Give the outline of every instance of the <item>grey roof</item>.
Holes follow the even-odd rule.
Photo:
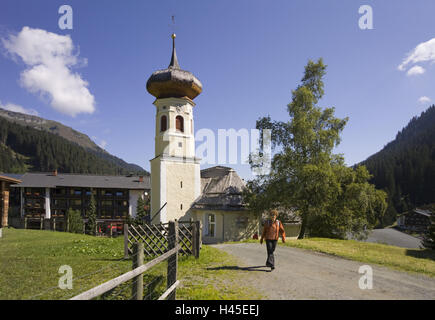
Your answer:
[[[26,173],[17,178],[23,181],[22,182],[11,186],[16,187],[43,187],[47,188],[64,187],[112,188],[138,190],[150,189],[150,176],[143,176],[143,182],[139,182],[139,176],[112,176],[96,175],[74,174],[59,174],[55,175],[52,173]]]
[[[246,209],[244,203],[243,204],[242,192],[245,187],[245,183],[232,168],[220,166],[209,168],[201,171],[201,187],[202,193],[200,197],[196,200],[192,206],[192,209],[205,209],[230,211],[233,210],[242,210]]]
[[[21,182],[18,176],[19,175],[6,175],[0,174],[0,181],[4,181],[8,183],[16,183]]]

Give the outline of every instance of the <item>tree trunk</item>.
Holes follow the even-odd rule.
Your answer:
[[[302,239],[304,238],[307,222],[307,215],[308,214],[304,213],[301,215],[302,221],[300,232],[298,238],[298,239]]]

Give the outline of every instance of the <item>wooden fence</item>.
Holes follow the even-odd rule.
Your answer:
[[[90,300],[104,294],[113,289],[121,284],[133,279],[132,292],[132,298],[136,300],[143,300],[143,273],[144,273],[163,261],[168,260],[167,279],[167,289],[157,300],[162,300],[166,299],[171,300],[176,300],[176,288],[181,283],[177,280],[178,260],[178,252],[180,251],[181,247],[179,243],[179,232],[178,221],[170,222],[167,229],[168,251],[151,261],[143,265],[144,257],[144,243],[139,241],[133,244],[133,266],[132,270],[104,283],[78,295],[69,300]]]
[[[133,251],[133,244],[137,242],[142,242],[144,245],[144,251],[147,256],[158,256],[164,254],[169,250],[168,243],[168,230],[169,226],[168,222],[163,224],[144,224],[140,225],[126,224],[124,226],[124,257],[127,258]],[[185,221],[187,222],[177,221],[178,228],[180,249],[180,253],[184,255],[193,255],[197,258],[199,258],[201,243],[201,225],[200,221]]]

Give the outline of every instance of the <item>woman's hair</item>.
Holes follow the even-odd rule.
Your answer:
[[[273,215],[278,216],[279,215],[277,210],[276,209],[272,209],[272,211],[271,209],[269,213],[271,217]]]

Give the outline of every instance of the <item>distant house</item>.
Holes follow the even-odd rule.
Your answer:
[[[19,214],[21,218],[38,218],[49,219],[55,217],[64,217],[69,208],[79,210],[84,217],[91,197],[91,189],[96,201],[97,218],[108,222],[113,221],[121,222],[129,216],[135,216],[138,197],[150,194],[150,178],[146,176],[115,176],[72,174],[59,174],[55,171],[51,173],[27,173],[20,175],[14,175],[18,183],[11,185],[11,189],[15,189],[15,196],[18,200]]]
[[[397,220],[397,224],[399,228],[413,231],[422,232],[427,230],[431,223],[430,220],[431,211],[416,208],[414,210],[406,212],[399,216]]]

